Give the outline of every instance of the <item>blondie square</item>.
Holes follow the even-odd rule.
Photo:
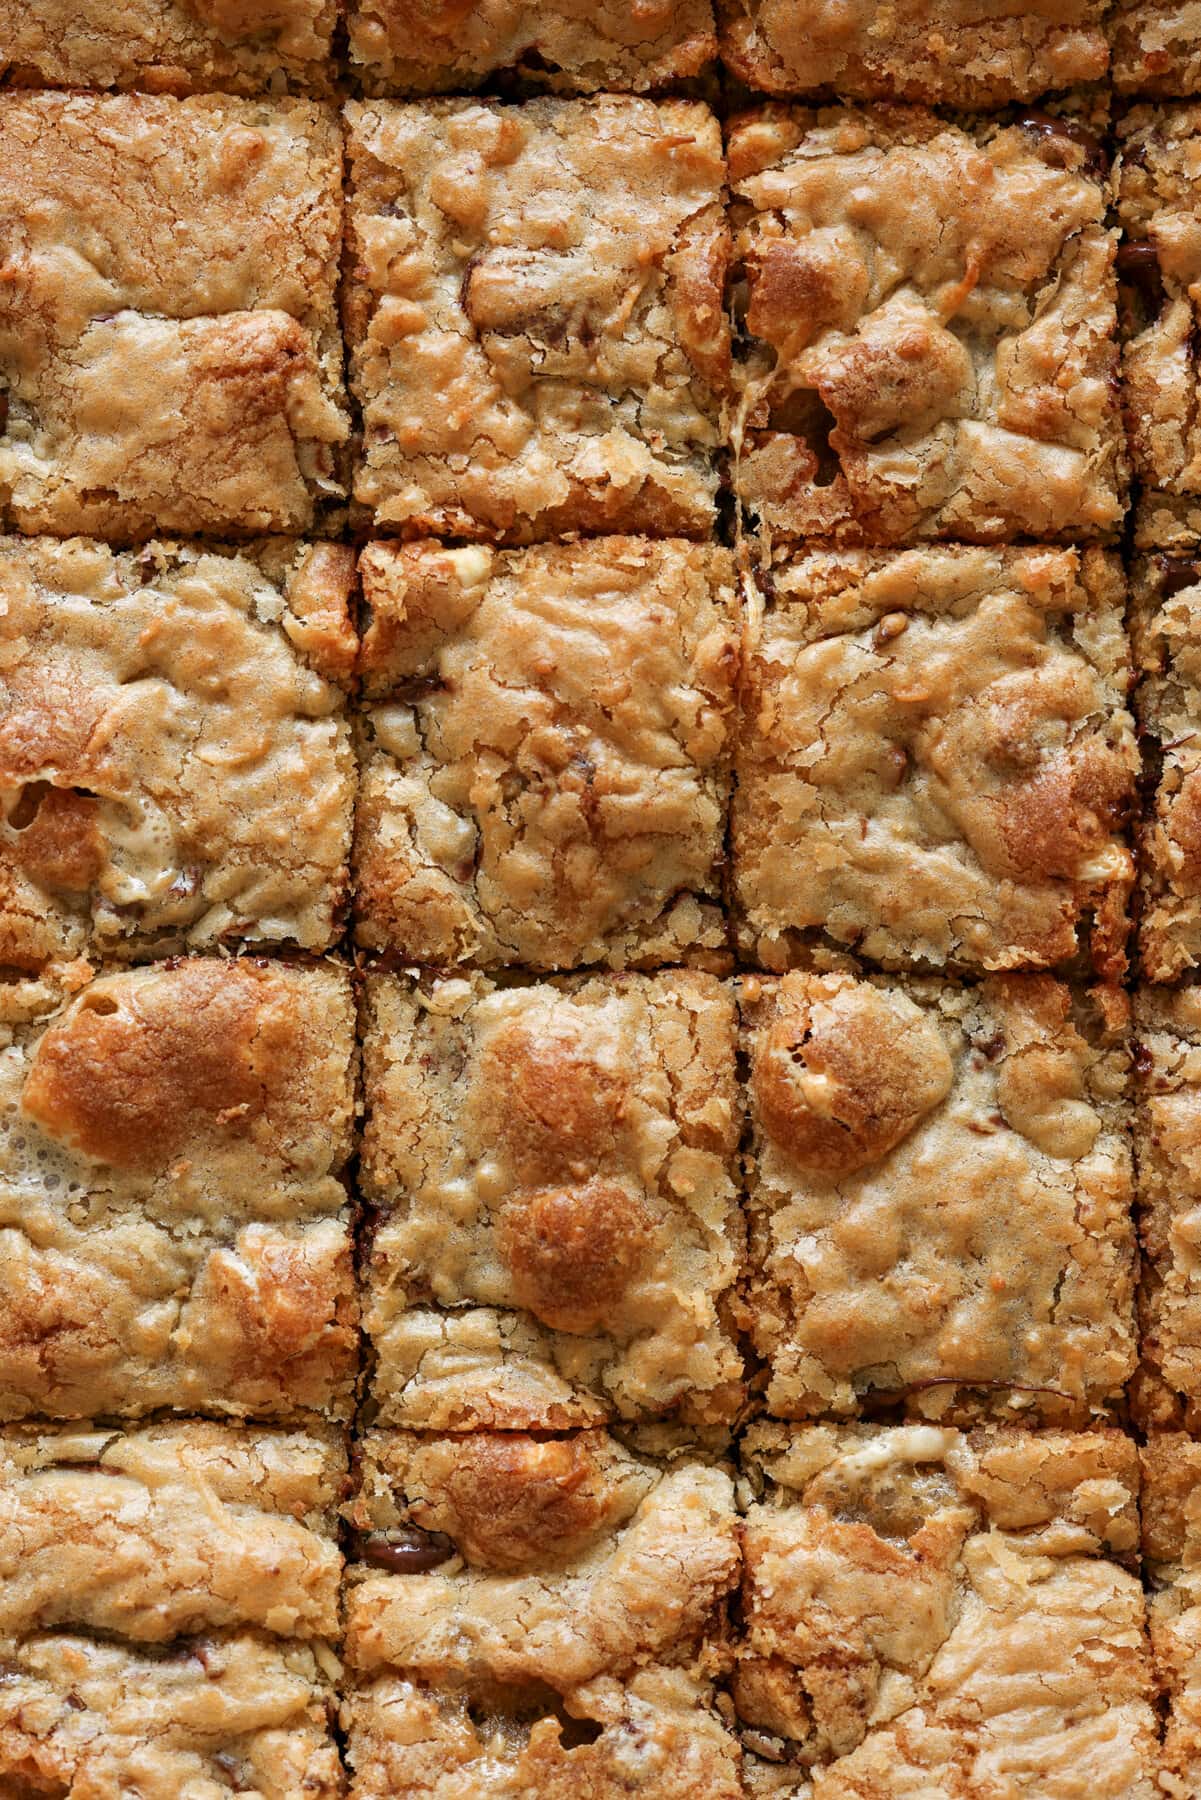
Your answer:
[[[212,960],[171,964],[95,979],[71,970],[74,996],[31,981],[6,985],[0,998],[0,1418],[143,1414],[158,1408],[273,1417],[320,1411],[344,1414],[352,1404],[357,1338],[348,1197],[338,1175],[350,1152],[354,1097],[354,1019],[347,975],[341,970]]]
[[[794,1428],[765,1423],[752,1428],[742,1452],[756,1500],[744,1520],[743,1635],[733,1693],[745,1730],[750,1794],[834,1800],[975,1800],[987,1794],[1026,1800],[1156,1800],[1156,1738],[1142,1588],[1138,1578],[1137,1449],[1119,1433],[960,1432],[927,1426]]]
[[[356,768],[339,682],[353,672],[356,638],[348,616],[355,553],[337,545],[264,542],[239,555],[163,542],[121,554],[88,540],[0,539],[0,962],[25,969],[85,952],[116,959],[224,946],[237,939],[325,949],[338,934],[346,890]]]
[[[630,1453],[599,1430],[556,1439],[484,1432],[453,1440],[372,1431],[364,1441],[359,1492],[351,1510],[360,1562],[350,1570],[346,1654],[360,1681],[344,1708],[356,1800],[402,1795],[408,1800],[483,1800],[536,1792],[541,1800],[614,1800],[635,1790],[647,1800],[689,1800],[701,1793],[739,1800],[736,1746],[713,1705],[711,1678],[726,1665],[724,1604],[739,1567],[731,1479],[717,1466]]]
[[[1139,1305],[1143,1365],[1135,1395],[1140,1423],[1201,1431],[1201,1181],[1197,1150],[1201,1120],[1201,988],[1139,990],[1135,1010],[1137,1093],[1135,1132],[1142,1257]]]
[[[791,972],[778,981],[744,976],[742,995],[752,1131],[748,1199],[750,1237],[744,1325],[768,1369],[767,1406],[778,1417],[842,1415],[897,1402],[927,1418],[1021,1417],[1076,1424],[1114,1404],[1135,1364],[1132,1295],[1134,1254],[1125,1048],[1090,1005],[1047,977],[1003,976],[966,989],[939,982]]]
[[[930,547],[900,552],[806,550],[770,570],[749,627],[733,815],[733,891],[744,950],[764,967],[783,967],[820,934],[885,965],[1001,969],[1081,964],[1109,978],[1122,976],[1133,863],[1120,827],[1133,801],[1139,762],[1126,700],[1131,675],[1118,559],[1097,549]]]
[[[1120,147],[1117,212],[1126,237],[1118,256],[1124,329],[1123,396],[1132,461],[1141,485],[1135,511],[1136,546],[1187,550],[1201,544],[1201,430],[1194,416],[1199,367],[1195,337],[1199,314],[1196,288],[1201,272],[1201,105],[1133,107],[1117,124]]]
[[[1112,80],[1119,93],[1171,96],[1187,96],[1201,91],[1201,23],[1190,0],[1115,0],[1108,26],[1112,44]]]
[[[728,551],[682,542],[616,539],[501,553],[477,545],[450,551],[435,543],[368,547],[360,564],[367,617],[360,662],[365,702],[356,840],[358,942],[415,963],[566,968],[585,963],[671,962],[725,953],[726,937],[719,901],[739,640]]]
[[[334,290],[341,236],[341,144],[336,116],[311,102],[11,91],[0,95],[0,520],[24,532],[89,533],[122,543],[164,531],[253,533],[310,529],[320,508],[340,495],[334,451],[347,435]]]
[[[349,264],[343,299],[352,386],[361,406],[363,434],[353,493],[377,525],[410,536],[435,533],[520,543],[580,530],[705,536],[714,522],[720,401],[729,379],[729,339],[722,294],[728,247],[722,193],[725,170],[719,123],[701,103],[605,97],[590,101],[535,100],[519,107],[466,99],[349,106]]]
[[[1108,68],[1109,54],[1103,24],[1108,0],[1039,0],[1019,6],[1005,0],[905,0],[883,8],[869,0],[718,0],[722,56],[728,67],[750,87],[781,96],[816,94],[989,109],[1101,78]]]
[[[1157,1687],[1169,1706],[1157,1790],[1175,1800],[1187,1800],[1201,1788],[1201,1445],[1180,1434],[1152,1434],[1142,1451],[1142,1509],[1144,1561],[1153,1593],[1149,1605],[1151,1639]]]
[[[485,1699],[438,1689],[398,1676],[383,1675],[351,1691],[341,1710],[352,1770],[351,1800],[577,1800],[628,1800],[632,1793],[643,1800],[745,1800],[737,1740],[724,1723],[711,1688],[676,1669],[658,1668],[637,1673],[624,1682],[600,1679],[564,1703],[535,1687],[509,1687]]]
[[[375,1352],[372,1395],[381,1420],[425,1427],[558,1427],[613,1415],[643,1418],[682,1408],[690,1419],[732,1418],[741,1397],[742,1364],[729,1327],[729,1298],[742,1264],[742,1224],[733,1169],[742,1120],[735,1074],[735,1015],[732,991],[711,975],[677,972],[654,976],[602,976],[565,985],[496,985],[482,977],[413,984],[391,976],[368,978],[364,1046],[365,1125],[359,1179],[376,1220],[367,1267],[366,1328]]]
[[[770,538],[823,535],[845,542],[895,543],[942,537],[981,542],[1023,537],[1078,540],[1112,535],[1122,524],[1126,467],[1116,386],[1115,233],[1105,229],[1107,193],[1100,143],[1078,124],[1038,112],[959,127],[917,107],[805,109],[769,106],[734,121],[729,132],[736,310],[742,321],[734,443],[736,488],[751,519]]]
[[[350,0],[349,45],[351,64],[369,94],[468,91],[498,72],[512,71],[524,82],[567,92],[649,90],[698,75],[717,52],[710,0],[601,0],[540,0],[532,5],[515,0]]]
[[[1132,567],[1130,625],[1138,683],[1136,705],[1147,756],[1151,791],[1140,826],[1140,870],[1139,957],[1142,970],[1151,982],[1176,981],[1201,963],[1201,560],[1158,555],[1137,557]]]
[[[23,85],[78,88],[135,88],[177,94],[216,89],[240,93],[292,91],[326,93],[332,86],[331,43],[339,0],[189,0],[123,0],[118,8],[109,0],[0,0],[0,78]]]
[[[0,1639],[21,1641],[29,1634],[67,1626],[143,1644],[164,1644],[195,1634],[243,1629],[288,1638],[336,1637],[342,1559],[336,1543],[337,1507],[343,1496],[348,1459],[334,1432],[285,1432],[188,1421],[125,1431],[91,1425],[8,1427],[0,1433]]]
[[[213,1795],[253,1791],[270,1800],[341,1793],[337,1754],[329,1727],[330,1679],[338,1665],[322,1639],[337,1632],[341,1559],[334,1536],[347,1473],[346,1453],[332,1433],[249,1431],[194,1422],[123,1432],[108,1427],[9,1428],[0,1434],[0,1791],[9,1796]]]
[[[338,1752],[330,1727],[337,1660],[318,1643],[274,1643],[249,1634],[183,1639],[173,1646],[130,1646],[97,1638],[47,1631],[0,1643],[0,1790],[11,1800],[46,1800],[51,1796],[121,1800],[134,1794],[172,1800],[195,1794],[209,1800],[250,1793],[263,1800],[337,1800],[345,1792]]]

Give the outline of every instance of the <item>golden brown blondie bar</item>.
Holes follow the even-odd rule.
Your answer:
[[[346,1454],[333,1434],[248,1431],[191,1422],[123,1432],[89,1424],[66,1428],[8,1428],[0,1438],[0,1792],[8,1796],[88,1796],[98,1800],[255,1792],[265,1800],[332,1799],[342,1784],[328,1717],[337,1662],[323,1640],[337,1632],[341,1558],[335,1541],[336,1511],[346,1481]]]
[[[518,0],[349,0],[349,49],[351,64],[369,94],[469,91],[500,71],[512,71],[524,82],[567,92],[651,90],[698,75],[717,52],[710,0],[544,0],[532,5]]]
[[[1130,630],[1137,676],[1136,706],[1147,759],[1148,793],[1139,828],[1140,905],[1138,935],[1140,968],[1150,981],[1165,982],[1180,978],[1201,963],[1201,726],[1201,566],[1191,557],[1155,555],[1135,557],[1131,573]]]
[[[750,1431],[742,1456],[758,1498],[744,1521],[743,1636],[733,1692],[745,1729],[749,1793],[787,1800],[1010,1800],[1159,1800],[1144,1594],[1138,1578],[1137,1450],[1120,1433],[962,1433],[925,1426],[792,1428],[765,1422]]]
[[[1201,1429],[1201,1268],[1196,1247],[1201,1218],[1201,1174],[1196,1151],[1201,1110],[1201,987],[1142,988],[1135,999],[1136,1093],[1135,1137],[1142,1257],[1139,1302],[1143,1366],[1136,1389],[1136,1415],[1153,1428]]]
[[[1196,1498],[1201,1487],[1201,1445],[1186,1436],[1170,1432],[1151,1435],[1140,1454],[1143,1478],[1142,1497],[1143,1553],[1152,1593],[1149,1605],[1150,1632],[1157,1686],[1168,1707],[1157,1791],[1172,1800],[1190,1800],[1201,1786],[1201,1525]]]
[[[1194,399],[1198,376],[1195,287],[1201,273],[1201,180],[1197,154],[1201,141],[1201,106],[1134,106],[1117,123],[1120,150],[1117,212],[1125,235],[1118,260],[1124,302],[1123,399],[1134,471],[1141,481],[1134,517],[1135,542],[1139,547],[1189,550],[1201,543],[1201,442]]]
[[[961,108],[998,107],[1101,78],[1108,68],[1109,54],[1103,25],[1108,0],[1034,0],[1023,5],[1004,0],[903,0],[884,7],[871,0],[718,0],[722,55],[729,68],[752,88],[782,96],[837,93],[838,97],[913,101]]]
[[[87,540],[0,539],[0,963],[29,968],[84,952],[125,959],[246,941],[325,950],[338,934],[347,890],[355,763],[340,683],[353,671],[356,640],[348,615],[355,553],[340,546],[275,540],[237,554],[168,542],[121,554]]]
[[[83,1800],[125,1800],[133,1794],[167,1800],[194,1794],[213,1800],[248,1793],[266,1800],[337,1800],[345,1791],[339,1752],[331,1727],[339,1664],[320,1643],[274,1642],[249,1633],[185,1638],[170,1646],[128,1645],[96,1637],[45,1631],[0,1644],[0,1790],[8,1800]]]
[[[11,1639],[58,1627],[82,1628],[145,1644],[167,1643],[191,1635],[244,1628],[299,1639],[337,1635],[341,1557],[336,1544],[336,1510],[342,1496],[347,1457],[335,1432],[287,1432],[190,1421],[123,1430],[94,1426],[9,1426],[0,1433],[0,1638]]]
[[[349,269],[343,297],[351,383],[362,409],[363,437],[353,492],[378,526],[412,536],[429,532],[523,543],[576,530],[704,536],[714,524],[720,399],[729,377],[729,335],[722,301],[728,235],[721,200],[725,169],[719,123],[701,103],[605,97],[590,101],[535,100],[518,107],[465,99],[349,106]]]
[[[417,963],[566,968],[585,963],[672,962],[725,952],[725,926],[718,907],[738,656],[738,634],[729,551],[677,541],[605,539],[515,552],[438,545],[370,546],[360,559],[364,598],[362,768],[356,826],[356,934],[361,944]]]
[[[599,1430],[563,1437],[481,1433],[453,1440],[374,1432],[365,1439],[360,1487],[350,1515],[360,1534],[348,1591],[347,1658],[358,1679],[344,1707],[355,1800],[482,1800],[535,1792],[541,1800],[614,1800],[633,1791],[649,1800],[740,1800],[739,1758],[714,1703],[711,1680],[726,1664],[724,1604],[738,1566],[731,1480],[717,1465],[632,1454]]]
[[[334,453],[347,435],[334,290],[341,235],[341,141],[334,113],[308,101],[8,91],[0,96],[0,522],[25,532],[90,533],[123,543],[158,533],[304,531],[341,492]]]
[[[87,969],[67,971],[67,992],[32,980],[0,987],[0,1094],[0,1418],[133,1415],[161,1408],[272,1417],[350,1410],[358,1346],[348,1197],[338,1175],[349,1154],[354,1098],[353,1009],[345,971],[254,962],[206,960],[163,965],[90,980]]]
[[[1004,977],[963,989],[938,981],[791,972],[778,981],[747,975],[741,981],[752,1129],[748,1200],[750,1237],[743,1323],[769,1370],[767,1409],[783,1418],[847,1414],[900,1401],[916,1416],[1054,1419],[1074,1424],[1115,1405],[1134,1367],[1132,1179],[1124,1047],[1090,1003],[1047,977]]]
[[[728,129],[737,308],[742,322],[734,482],[750,519],[769,537],[830,536],[846,542],[898,543],[927,538],[1083,540],[1114,535],[1124,518],[1125,456],[1116,390],[1115,233],[1106,228],[1107,188],[1100,142],[1076,122],[1038,112],[955,125],[922,108],[766,108],[736,118]]]
[[[762,966],[783,967],[820,934],[885,965],[1001,969],[1082,963],[1109,978],[1122,976],[1134,865],[1121,828],[1133,802],[1139,762],[1126,702],[1131,662],[1123,624],[1124,584],[1118,559],[1099,550],[930,546],[901,552],[805,550],[769,570],[748,631],[732,828],[732,883],[743,950]]]
[[[243,93],[292,91],[321,94],[331,91],[336,75],[331,43],[340,0],[173,0],[33,0],[0,0],[0,79],[23,85],[77,88],[137,88],[151,92],[183,94],[214,89]]]
[[[413,983],[386,975],[369,979],[365,1015],[362,1189],[377,1218],[367,1263],[365,1326],[375,1349],[371,1391],[378,1417],[387,1422],[437,1428],[561,1426],[609,1416],[646,1417],[681,1409],[694,1420],[732,1418],[741,1397],[742,1360],[732,1340],[728,1304],[744,1251],[734,1165],[741,1119],[735,1076],[735,1016],[731,990],[712,976],[678,971],[651,976],[605,976],[565,984],[496,985],[482,977]]]

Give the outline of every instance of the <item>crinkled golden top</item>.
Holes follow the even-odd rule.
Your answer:
[[[7,1034],[4,1088],[19,1107],[5,1133],[4,1180],[39,1183],[43,1169],[62,1170],[62,1184],[167,1210],[193,1200],[200,1211],[211,1205],[221,1218],[249,1209],[257,1217],[293,1211],[304,1198],[319,1210],[327,1186],[342,1195],[336,1176],[349,1153],[353,1108],[353,1012],[347,976],[341,971],[240,960],[196,959],[98,977],[35,1023],[16,1023]]]
[[[735,888],[757,956],[776,966],[789,955],[789,933],[820,930],[884,963],[966,964],[991,968],[1054,966],[1085,952],[1106,976],[1122,974],[1133,861],[1123,833],[1140,765],[1125,701],[1129,675],[1121,570],[1101,551],[933,548],[896,552],[807,552],[772,572],[765,615],[751,626],[733,826]]]
[[[357,641],[348,613],[355,554],[343,546],[273,542],[234,556],[164,542],[124,555],[85,540],[0,540],[0,942],[6,962],[33,967],[49,955],[216,946],[240,938],[325,948],[338,933],[351,829],[354,761],[338,683],[351,674]]]
[[[345,304],[352,382],[362,407],[365,442],[354,491],[379,522],[421,531],[532,541],[576,529],[705,535],[712,526],[717,479],[711,455],[719,440],[717,404],[729,373],[729,334],[722,303],[727,237],[721,198],[724,170],[719,122],[700,103],[607,97],[579,102],[535,100],[517,108],[467,100],[350,105],[350,265]]]
[[[347,1655],[362,1670],[393,1669],[454,1686],[466,1681],[541,1682],[564,1694],[601,1675],[628,1676],[647,1663],[698,1664],[737,1566],[732,1487],[724,1471],[694,1463],[664,1468],[629,1455],[599,1430],[564,1439],[482,1433],[452,1440],[418,1439],[379,1433],[366,1439],[362,1496],[353,1517],[370,1534],[360,1543],[366,1564],[348,1596]],[[411,1527],[446,1560],[404,1574],[404,1558],[388,1557],[388,1542],[413,1542]]]
[[[159,1642],[211,1629],[254,1627],[286,1638],[336,1634],[341,1559],[334,1540],[334,1514],[347,1464],[337,1434],[296,1434],[191,1423],[155,1425],[130,1433],[86,1427],[8,1428],[0,1437],[0,1566],[3,1576],[0,1624],[8,1637],[63,1624],[112,1633],[143,1642]]]
[[[407,1308],[480,1306],[524,1313],[541,1362],[625,1413],[651,1412],[736,1388],[742,1365],[718,1309],[740,1266],[742,1246],[732,1164],[739,1131],[732,994],[711,976],[676,974],[595,978],[561,989],[546,985],[494,986],[482,977],[435,982],[426,991],[391,977],[368,978],[362,1185],[381,1217],[372,1239],[367,1327],[377,1341],[377,1392],[390,1391],[396,1371],[393,1339]],[[413,1423],[432,1399],[420,1373],[398,1403]],[[467,1412],[476,1401],[461,1369],[458,1402]]]
[[[343,1709],[356,1776],[356,1800],[389,1800],[406,1789],[423,1800],[510,1800],[516,1793],[544,1800],[627,1800],[632,1791],[644,1800],[746,1800],[737,1741],[716,1712],[711,1691],[680,1670],[655,1667],[621,1681],[599,1679],[563,1707],[535,1688],[493,1694],[488,1688],[437,1692],[401,1677],[381,1676],[351,1695]]]
[[[1066,988],[1046,977],[1012,975],[960,990],[942,982],[792,972],[777,982],[753,975],[741,981],[754,1149],[748,1192],[750,1239],[744,1325],[770,1365],[769,1406],[780,1417],[849,1413],[886,1394],[931,1417],[956,1409],[964,1393],[1011,1416],[1014,1405],[1073,1420],[1112,1402],[1134,1362],[1132,1174],[1126,1127],[1126,1057],[1120,1043]]]
[[[751,88],[784,96],[826,90],[848,97],[914,101],[958,107],[998,106],[1103,77],[1109,64],[1103,24],[1106,0],[1040,0],[1018,7],[1001,0],[901,0],[883,12],[872,0],[826,0],[801,7],[788,0],[722,0],[722,57]]]
[[[252,1792],[266,1800],[335,1800],[344,1793],[344,1777],[328,1721],[328,1675],[335,1665],[330,1653],[308,1643],[284,1644],[251,1634],[185,1640],[164,1650],[113,1643],[80,1634],[43,1632],[5,1646],[5,1681],[0,1687],[0,1732],[9,1764],[36,1770],[43,1789],[115,1795],[140,1787],[166,1797],[201,1788],[212,1796]]]
[[[1105,230],[1106,200],[1098,145],[1083,128],[1038,114],[1011,125],[959,129],[920,109],[765,109],[736,121],[729,136],[736,260],[745,273],[749,357],[742,371],[747,438],[738,480],[752,511],[787,535],[831,533],[855,541],[898,542],[916,537],[1077,538],[1111,534],[1122,521],[1124,466],[1115,382],[1114,238]]]
[[[633,7],[624,0],[545,0],[533,7],[518,0],[350,0],[350,54],[368,93],[462,91],[479,85],[490,73],[517,65],[525,76],[562,92],[656,88],[698,74],[716,51],[710,0],[641,0]]]
[[[0,0],[0,71],[53,86],[101,88],[142,88],[151,92],[180,94],[214,88],[243,93],[277,91],[281,76],[294,88],[324,94],[332,88],[331,42],[338,0],[183,0],[122,0],[119,15],[103,0]]]
[[[0,462],[8,520],[24,531],[87,532],[125,543],[161,531],[309,529],[318,503],[341,493],[332,448],[349,433],[341,403],[342,353],[333,298],[342,222],[340,134],[333,111],[309,101],[14,92],[0,95],[0,369],[8,399]]]
[[[1137,1558],[1137,1451],[1122,1434],[1029,1434],[1008,1430],[968,1435],[921,1426],[806,1429],[754,1426],[746,1450],[768,1486],[766,1499],[749,1510],[745,1530],[744,1606],[746,1627],[733,1693],[741,1716],[778,1762],[818,1763],[834,1791],[878,1797],[922,1791],[918,1770],[937,1793],[969,1800],[982,1769],[1035,1768],[1047,1792],[1065,1792],[1087,1765],[1090,1794],[1151,1800],[1156,1740],[1140,1583],[1119,1564]]]
[[[523,962],[543,969],[641,958],[675,962],[700,945],[722,946],[715,865],[721,849],[738,649],[729,553],[709,546],[614,539],[515,553],[372,545],[360,560],[368,615],[360,663],[366,693],[365,764],[358,816],[358,935],[362,943],[433,964]]]
[[[264,308],[285,311],[321,337],[337,337],[331,273],[338,246],[340,157],[338,127],[333,113],[307,100],[257,101],[212,94],[188,98],[9,92],[0,97],[0,161],[5,177],[0,205],[7,265],[0,343],[32,357],[56,344],[71,344],[92,319],[124,310],[179,319]]]

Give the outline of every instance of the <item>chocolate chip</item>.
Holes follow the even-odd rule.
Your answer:
[[[367,1564],[391,1572],[402,1574],[423,1572],[439,1566],[455,1554],[454,1542],[443,1533],[424,1531],[416,1527],[404,1527],[390,1533],[371,1533],[360,1540],[360,1555]]]
[[[1094,174],[1103,173],[1107,167],[1107,158],[1100,140],[1090,131],[1073,120],[1060,117],[1036,108],[1030,108],[1021,112],[1016,119],[1018,126],[1036,138],[1042,146],[1060,156],[1069,146],[1085,151],[1085,169]],[[1057,166],[1066,166],[1061,160]]]
[[[1170,598],[1185,589],[1201,583],[1201,564],[1192,559],[1161,557],[1158,564],[1160,593],[1163,598]]]
[[[1157,247],[1151,240],[1126,240],[1119,246],[1116,258],[1118,269],[1125,273],[1137,272],[1145,268],[1153,268],[1157,273],[1159,269],[1159,255]]]
[[[1119,246],[1116,256],[1116,267],[1126,289],[1133,290],[1148,322],[1159,315],[1167,301],[1157,246],[1149,240],[1128,240]],[[1137,330],[1140,321],[1136,319],[1132,323]]]
[[[1134,1069],[1143,1078],[1152,1072],[1154,1065],[1154,1060],[1151,1052],[1147,1046],[1141,1043],[1135,1043],[1132,1047],[1132,1058]]]

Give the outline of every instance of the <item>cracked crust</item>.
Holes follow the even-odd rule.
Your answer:
[[[344,971],[199,959],[89,980],[87,966],[68,972],[75,995],[32,981],[4,987],[0,1073],[0,1417],[141,1414],[159,1407],[272,1417],[315,1411],[345,1414],[351,1405],[358,1344],[347,1195],[338,1176],[350,1150],[354,1078],[353,1005]]]
[[[341,1557],[335,1541],[336,1511],[343,1489],[347,1458],[338,1433],[287,1433],[190,1422],[125,1431],[92,1427],[7,1427],[0,1436],[0,1639],[17,1639],[63,1626],[160,1645],[198,1633],[247,1629],[285,1638],[336,1637]]]
[[[355,768],[339,682],[352,673],[356,641],[348,613],[355,554],[342,546],[268,541],[239,556],[164,542],[119,554],[91,541],[0,539],[0,962],[25,968],[87,952],[120,957],[286,940],[320,951],[338,937],[347,882]]]
[[[733,814],[733,886],[743,951],[762,967],[786,967],[819,932],[885,965],[1001,969],[1088,963],[1107,980],[1122,978],[1134,864],[1120,827],[1133,803],[1139,759],[1126,705],[1131,663],[1123,625],[1124,584],[1117,558],[1097,550],[930,547],[899,552],[809,551],[785,561],[766,578],[767,599],[749,626]]]
[[[23,86],[141,89],[155,93],[183,94],[214,89],[253,94],[269,89],[324,94],[332,91],[331,47],[339,0],[167,0],[123,0],[118,12],[108,0],[0,0],[0,80]]]
[[[413,963],[569,968],[584,963],[672,962],[726,951],[718,898],[738,646],[729,552],[714,547],[621,538],[503,553],[479,547],[448,550],[436,544],[367,547],[360,566],[369,619],[359,661],[366,701],[356,836],[356,937],[369,949],[391,949]]]
[[[721,199],[725,168],[717,119],[699,103],[606,97],[584,103],[537,100],[513,108],[459,98],[414,105],[350,104],[349,274],[343,304],[353,387],[363,410],[363,449],[353,491],[378,526],[412,536],[433,533],[521,543],[579,530],[704,536],[713,526],[720,401],[728,380],[729,338],[722,303],[728,238]]]
[[[319,1645],[279,1644],[251,1634],[185,1639],[159,1650],[48,1632],[0,1643],[0,1789],[14,1800],[125,1800],[133,1794],[165,1800],[194,1795],[208,1799],[250,1793],[263,1800],[335,1800],[344,1792],[338,1750],[329,1727],[336,1660]]]
[[[1125,342],[1123,352],[1123,400],[1132,461],[1141,485],[1133,522],[1137,547],[1189,549],[1201,544],[1201,425],[1197,417],[1196,390],[1198,378],[1196,284],[1201,278],[1201,183],[1197,154],[1201,131],[1201,106],[1132,107],[1117,125],[1120,153],[1117,212],[1126,240],[1119,255]]]
[[[936,982],[793,972],[776,981],[748,975],[741,984],[753,1136],[748,1197],[750,1240],[742,1323],[769,1368],[766,1404],[777,1416],[803,1418],[901,1401],[912,1415],[937,1418],[1001,1417],[1081,1423],[1115,1403],[1134,1366],[1132,1176],[1126,1125],[1126,1055],[1085,1005],[1048,977],[998,977],[966,990]]]
[[[498,72],[512,70],[526,82],[563,92],[646,91],[699,75],[717,53],[710,0],[642,0],[632,7],[627,0],[541,0],[534,5],[508,0],[350,0],[349,57],[368,94],[467,92]]]
[[[848,98],[922,102],[962,108],[991,108],[1102,78],[1108,69],[1109,53],[1103,26],[1108,0],[1040,0],[1020,5],[1004,0],[902,0],[883,9],[872,0],[820,0],[802,5],[793,0],[719,0],[722,58],[733,73],[752,88],[782,97],[835,93]]]
[[[1124,1564],[1138,1566],[1137,1451],[1119,1434],[960,1433],[931,1427],[790,1427],[753,1426],[743,1452],[762,1497],[745,1519],[744,1629],[733,1693],[747,1734],[749,1792],[819,1800],[974,1800],[986,1794],[1045,1800],[1155,1800],[1156,1736],[1141,1584]]]
[[[1012,124],[986,120],[962,130],[919,108],[803,109],[769,106],[734,121],[729,132],[737,311],[745,308],[734,480],[744,505],[766,536],[888,543],[945,537],[981,542],[1019,537],[1084,539],[1114,535],[1123,518],[1125,463],[1116,387],[1114,233],[1105,230],[1106,198],[1098,142],[1079,126],[1035,112]]]
[[[1179,97],[1201,92],[1201,25],[1189,0],[1115,0],[1109,26],[1112,48],[1112,80],[1119,93]]]
[[[319,508],[340,495],[333,452],[347,436],[334,291],[341,232],[341,143],[333,112],[306,101],[254,101],[215,95],[186,98],[13,92],[0,94],[0,381],[7,414],[0,433],[0,520],[23,532],[92,533],[118,543],[164,531],[252,533],[309,530]]]
[[[1139,835],[1141,903],[1139,922],[1139,963],[1148,981],[1175,982],[1201,963],[1201,704],[1201,562],[1194,558],[1155,556],[1136,558],[1132,568],[1130,627],[1137,676],[1136,706],[1154,791],[1143,813]]]
[[[563,1705],[535,1685],[504,1690],[481,1699],[437,1690],[397,1677],[382,1677],[349,1696],[343,1708],[354,1800],[509,1800],[518,1795],[550,1800],[652,1800],[744,1800],[737,1741],[721,1722],[711,1689],[676,1670],[650,1668],[621,1683],[600,1678]]]
[[[1158,1689],[1167,1699],[1168,1710],[1159,1775],[1159,1791],[1175,1800],[1187,1800],[1201,1788],[1201,1446],[1181,1434],[1153,1434],[1140,1453],[1143,1479],[1142,1504],[1144,1558],[1152,1594],[1149,1604],[1151,1642]]]
[[[733,1341],[726,1309],[744,1252],[733,1168],[741,1118],[734,1063],[735,1017],[731,991],[711,976],[679,972],[651,977],[601,977],[566,986],[495,986],[482,978],[434,981],[422,988],[389,976],[368,978],[364,1052],[366,1112],[360,1181],[376,1219],[367,1271],[366,1329],[376,1349],[372,1393],[382,1421],[430,1428],[561,1427],[617,1414],[630,1419],[680,1410],[691,1420],[730,1418],[741,1399],[742,1362]]]
[[[363,1676],[388,1671],[441,1689],[533,1686],[566,1698],[605,1677],[619,1682],[663,1663],[702,1677],[721,1667],[725,1596],[736,1580],[738,1558],[731,1478],[719,1467],[684,1461],[660,1463],[629,1453],[599,1429],[563,1438],[481,1432],[451,1440],[372,1430],[363,1441],[359,1489],[349,1513],[364,1561],[352,1569],[346,1599],[346,1656]]]
[[[1139,1306],[1143,1368],[1134,1394],[1139,1421],[1153,1428],[1176,1427],[1201,1431],[1201,1265],[1197,1245],[1201,1216],[1201,1163],[1196,1146],[1201,1138],[1201,990],[1190,987],[1177,991],[1142,989],[1137,996],[1135,1016],[1138,1107],[1134,1118],[1142,1257]]]

